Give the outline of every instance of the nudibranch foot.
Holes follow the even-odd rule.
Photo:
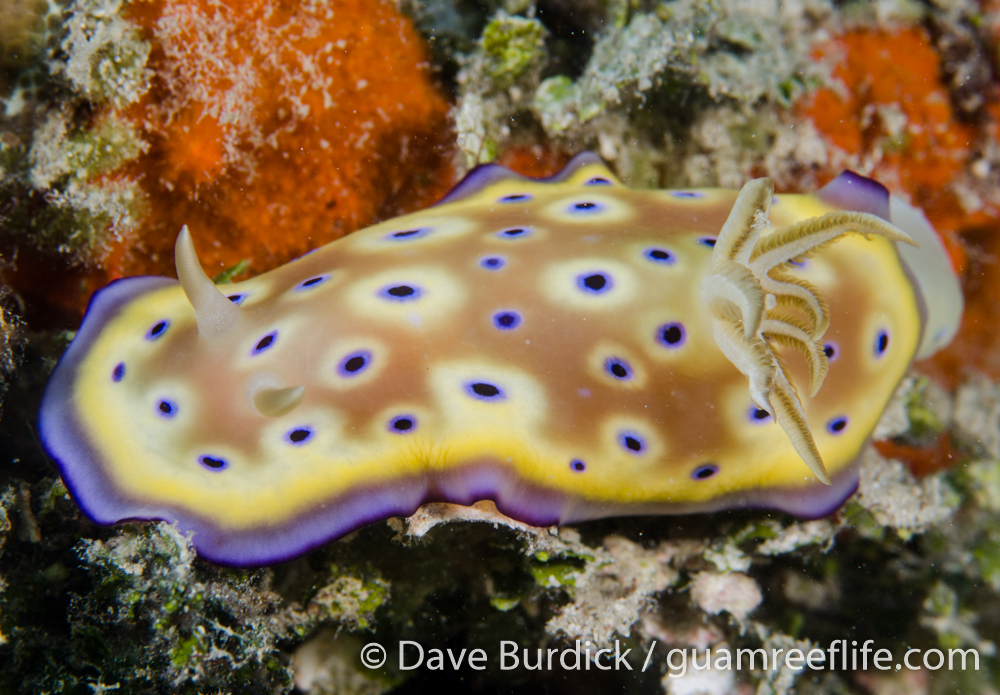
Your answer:
[[[768,178],[749,181],[742,189],[715,243],[711,271],[702,282],[701,295],[716,321],[715,337],[721,351],[750,381],[750,397],[758,408],[774,416],[807,466],[825,485],[831,483],[797,392],[779,355],[774,350],[775,345],[789,346],[805,358],[809,372],[809,397],[815,397],[827,376],[829,367],[825,346],[820,342],[830,323],[828,304],[810,282],[781,274],[793,262],[800,262],[850,232],[870,238],[874,236],[917,246],[916,242],[902,231],[872,213],[836,211],[788,225],[762,237],[762,233],[769,228],[768,215],[773,197],[774,183]],[[780,311],[779,306],[801,310],[801,317]]]

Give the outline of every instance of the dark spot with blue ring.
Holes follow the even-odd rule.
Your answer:
[[[324,275],[313,277],[301,282],[295,287],[295,291],[299,291],[311,288],[323,283],[324,282],[329,279],[329,276]]]
[[[255,355],[259,354],[264,351],[270,349],[276,341],[278,333],[277,331],[272,331],[272,332],[264,336],[260,339],[252,350],[252,354]]]
[[[848,418],[845,416],[838,416],[829,421],[826,426],[828,433],[836,435],[841,433],[848,427]]]
[[[500,257],[493,256],[484,258],[480,262],[480,266],[488,270],[500,270],[505,264],[505,260]]]
[[[173,418],[177,413],[177,407],[173,402],[163,399],[158,402],[157,408],[160,415],[166,418]]]
[[[585,185],[612,185],[612,182],[606,178],[602,177],[594,177],[586,181]]]
[[[518,313],[510,311],[497,312],[493,317],[494,326],[501,330],[512,330],[518,327],[521,322],[521,318]]]
[[[468,392],[474,397],[481,400],[492,401],[501,400],[505,397],[503,391],[495,385],[487,382],[472,382],[467,385]]]
[[[633,371],[626,361],[616,357],[610,357],[605,362],[605,370],[613,377],[621,381],[631,380],[633,375]]]
[[[645,251],[644,256],[649,260],[656,263],[668,265],[673,265],[676,261],[676,257],[669,251],[659,248],[653,248]]]
[[[147,340],[155,340],[161,337],[165,332],[169,326],[169,321],[165,320],[160,320],[148,329],[146,336]]]
[[[619,435],[619,441],[623,447],[635,454],[641,454],[645,449],[645,441],[638,433],[632,432],[624,432]]]
[[[245,301],[249,295],[242,293],[238,293],[236,294],[228,295],[228,299],[234,304],[238,306],[242,305]]]
[[[718,466],[714,464],[705,464],[696,468],[692,473],[692,478],[696,480],[705,480],[714,476],[719,470]]]
[[[696,198],[700,198],[704,196],[704,193],[696,191],[672,191],[670,192],[673,197],[685,199]]]
[[[204,466],[214,471],[219,471],[228,467],[228,463],[226,459],[221,457],[205,455],[202,455],[198,460]]]
[[[534,197],[529,194],[510,194],[500,198],[498,202],[505,203],[523,202],[530,200]]]
[[[610,290],[613,284],[610,276],[602,273],[592,273],[588,274],[582,274],[578,276],[577,281],[579,288],[586,292],[594,294],[602,294]]]
[[[344,370],[351,373],[356,372],[364,367],[365,361],[364,357],[357,356],[352,358],[351,358],[345,362]]]
[[[412,416],[407,415],[395,417],[389,422],[389,430],[397,433],[407,433],[416,428],[416,419]]]
[[[386,237],[387,239],[395,241],[406,241],[415,240],[427,236],[431,230],[427,228],[414,228],[416,229],[403,230],[390,233]]]
[[[343,359],[338,368],[340,375],[346,377],[352,377],[358,375],[369,367],[372,357],[371,353],[366,350],[359,350],[348,355]]]
[[[700,237],[696,242],[707,247],[714,248],[717,242],[717,238],[713,237]]]
[[[527,228],[521,227],[516,227],[503,230],[497,233],[497,236],[504,238],[508,238],[512,239],[517,238],[521,238],[529,235],[531,231]]]
[[[659,343],[663,346],[672,349],[680,347],[685,342],[686,334],[683,324],[674,322],[662,325],[657,329],[656,338]]]
[[[572,204],[568,210],[572,214],[595,214],[605,210],[605,206],[599,203],[588,201],[583,201]]]
[[[824,354],[826,355],[828,362],[833,362],[839,357],[840,353],[838,346],[834,343],[826,343],[824,346]]]
[[[875,344],[875,353],[878,358],[885,354],[889,345],[889,335],[887,331],[881,330],[877,336]]]
[[[397,285],[385,288],[381,291],[381,295],[388,300],[398,302],[406,302],[418,299],[421,295],[421,289],[408,285]]]
[[[755,424],[761,424],[767,421],[772,420],[772,416],[765,410],[758,408],[753,404],[751,404],[748,413],[748,419]]]
[[[584,472],[586,469],[586,463],[579,459],[575,459],[570,462],[570,468],[575,472]]]
[[[789,264],[796,268],[801,269],[807,267],[807,261],[804,259],[799,261],[793,260],[789,260]]]
[[[286,436],[288,442],[296,446],[305,444],[311,439],[314,433],[312,429],[307,427],[298,427],[288,432]]]
[[[118,363],[114,368],[112,372],[112,378],[114,382],[120,382],[123,378],[125,374],[125,367],[124,363]]]

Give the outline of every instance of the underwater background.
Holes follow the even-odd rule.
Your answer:
[[[451,689],[478,693],[859,694],[1000,693],[996,648],[1000,622],[1000,2],[963,0],[707,0],[307,0],[4,0],[0,6],[0,610],[0,693],[415,693]],[[924,212],[939,232],[964,288],[966,308],[959,334],[947,349],[911,367],[862,457],[860,490],[835,515],[810,522],[767,511],[613,519],[542,530],[501,517],[492,506],[427,505],[413,516],[370,526],[295,561],[257,570],[227,570],[198,559],[188,540],[167,523],[96,526],[78,510],[38,440],[37,411],[48,376],[75,333],[92,292],[121,277],[148,274],[173,276],[173,241],[184,223],[197,232],[201,262],[217,282],[247,279],[368,225],[432,205],[478,163],[496,162],[528,176],[552,176],[581,150],[593,150],[632,188],[740,187],[753,177],[770,176],[781,193],[813,192],[847,168],[876,179]],[[680,674],[667,649],[827,649],[838,639],[892,651],[977,649],[980,668],[861,669],[848,664],[810,671],[781,662]],[[504,639],[532,652],[584,644],[630,650],[630,668],[500,668],[499,646]],[[399,669],[395,649],[402,639],[454,653],[481,648],[490,656],[485,668]],[[360,653],[372,641],[387,646],[391,657],[382,668],[366,668]]]

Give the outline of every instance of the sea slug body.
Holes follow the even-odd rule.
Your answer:
[[[961,294],[940,244],[919,212],[892,198],[878,183],[848,172],[812,195],[774,195],[770,180],[753,180],[742,190],[636,191],[626,187],[593,155],[584,152],[550,180],[526,179],[495,165],[475,169],[437,206],[361,230],[249,281],[215,287],[202,272],[186,227],[177,240],[178,280],[146,276],[116,281],[95,295],[79,332],[51,378],[40,413],[42,438],[78,503],[97,522],[158,518],[178,523],[206,559],[241,567],[287,560],[374,521],[411,513],[428,500],[468,504],[490,498],[510,517],[541,526],[607,516],[766,506],[813,518],[835,510],[857,486],[856,462],[885,405],[915,356],[926,356],[952,339],[961,313]]]

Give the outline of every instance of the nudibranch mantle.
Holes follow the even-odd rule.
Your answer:
[[[939,243],[919,212],[891,198],[880,184],[848,172],[814,195],[773,195],[766,179],[748,184],[743,193],[718,189],[644,191],[627,189],[593,154],[583,153],[550,180],[530,180],[493,165],[474,170],[438,206],[369,227],[245,282],[213,287],[201,270],[186,229],[178,240],[178,281],[151,277],[121,279],[95,294],[76,338],[52,375],[40,412],[42,438],[79,505],[97,522],[158,518],[177,523],[206,559],[240,567],[288,560],[373,521],[410,514],[428,500],[469,504],[489,498],[507,515],[533,525],[554,525],[607,516],[766,507],[814,518],[834,511],[856,489],[856,461],[888,400],[913,359],[947,343],[956,330],[962,297]],[[841,225],[834,244],[817,236],[813,217]],[[886,221],[905,218],[921,248],[900,252],[908,237]],[[774,249],[787,242],[801,244],[786,263]]]

